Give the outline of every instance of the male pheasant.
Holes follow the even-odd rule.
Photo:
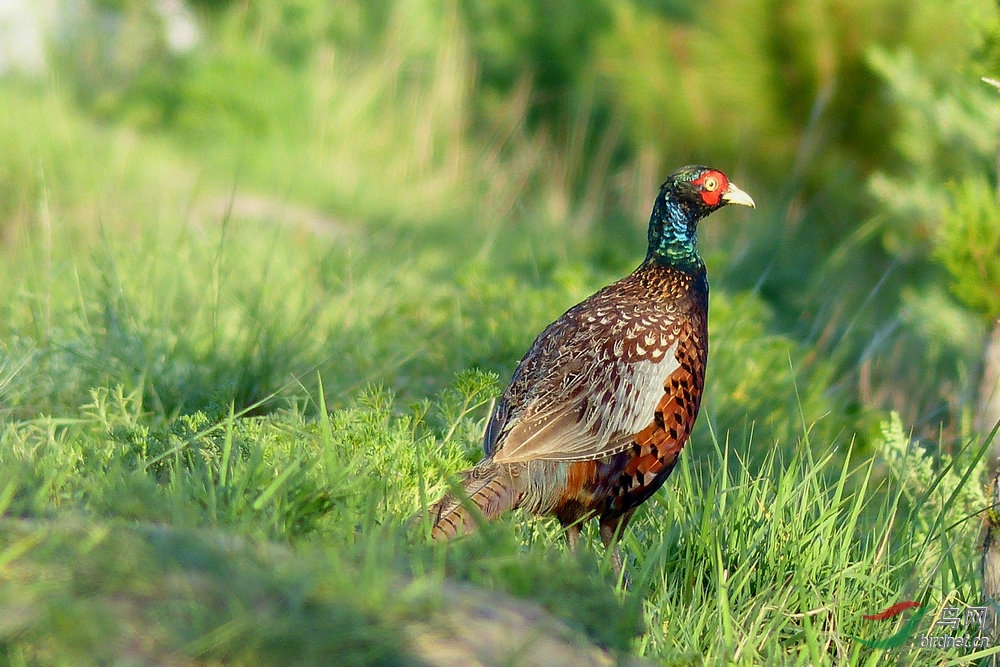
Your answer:
[[[449,494],[430,508],[433,538],[447,538],[471,530],[481,519],[492,519],[508,509],[521,508],[533,513],[555,515],[565,528],[571,544],[576,542],[583,521],[596,516],[604,544],[613,550],[615,567],[622,568],[617,541],[638,506],[650,497],[667,479],[690,433],[699,410],[708,350],[706,268],[696,249],[696,225],[703,218],[727,204],[755,205],[750,195],[733,185],[722,172],[702,166],[687,166],[667,177],[653,206],[648,229],[648,251],[642,264],[630,275],[598,291],[553,322],[538,336],[520,363],[488,422],[484,439],[485,459],[462,476],[460,494]]]

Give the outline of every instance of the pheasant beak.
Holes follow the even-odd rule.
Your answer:
[[[738,204],[755,208],[755,203],[751,196],[730,182],[727,189],[720,198],[728,204]]]

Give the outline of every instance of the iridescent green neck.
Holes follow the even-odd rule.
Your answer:
[[[676,268],[692,274],[704,270],[704,264],[697,250],[697,223],[700,217],[699,213],[684,204],[665,198],[662,193],[657,199],[651,214],[648,236],[649,243],[646,261]]]

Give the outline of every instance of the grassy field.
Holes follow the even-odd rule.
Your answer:
[[[828,300],[819,302],[819,336],[794,336],[751,278],[733,275],[760,238],[802,205],[794,192],[759,192],[752,171],[718,164],[758,199],[757,212],[723,211],[704,226],[701,244],[713,282],[710,369],[702,417],[668,485],[639,511],[623,541],[632,586],[621,587],[594,533],[577,553],[568,551],[555,522],[514,515],[452,545],[432,544],[411,517],[446,490],[449,476],[476,461],[488,410],[534,335],[569,306],[637,265],[645,250],[645,222],[660,175],[640,158],[611,170],[612,139],[604,153],[528,131],[513,97],[507,125],[470,130],[471,85],[461,43],[434,44],[402,44],[425,55],[421,77],[398,77],[401,52],[353,62],[318,61],[302,89],[263,62],[232,56],[270,96],[231,91],[220,108],[149,130],[140,107],[127,122],[104,120],[59,82],[0,87],[0,286],[0,629],[0,661],[6,664],[421,664],[463,650],[491,664],[519,664],[541,655],[627,664],[962,664],[984,656],[964,649],[921,648],[915,639],[887,651],[856,640],[892,636],[908,617],[879,624],[862,618],[904,598],[921,601],[930,612],[916,632],[929,634],[942,607],[980,604],[977,539],[989,438],[957,427],[936,441],[916,438],[898,415],[863,403],[843,386],[865,373],[871,332]],[[188,98],[210,105],[212,84],[232,74],[224,58],[193,76]],[[808,279],[819,283],[840,271],[844,245]],[[264,121],[249,130],[226,115],[243,104]],[[485,607],[497,610],[499,640],[480,623]]]

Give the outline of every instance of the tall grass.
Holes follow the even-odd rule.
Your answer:
[[[98,390],[76,418],[40,418],[6,423],[0,438],[0,492],[5,518],[0,557],[5,569],[0,638],[6,657],[40,661],[137,659],[153,661],[171,655],[265,664],[292,656],[315,663],[334,655],[358,664],[408,651],[401,637],[425,620],[445,623],[438,604],[442,581],[457,580],[536,601],[603,646],[671,663],[698,659],[713,664],[875,664],[882,654],[853,640],[883,629],[860,618],[904,597],[931,606],[978,603],[978,587],[970,572],[976,513],[985,502],[972,483],[985,444],[970,442],[968,452],[940,467],[904,434],[898,421],[888,423],[876,458],[813,453],[806,435],[791,454],[776,450],[759,462],[743,459],[748,443],[698,442],[684,455],[666,490],[640,512],[624,541],[633,586],[615,595],[610,565],[598,546],[567,552],[555,522],[515,516],[453,545],[428,544],[408,530],[421,483],[430,498],[443,492],[445,473],[468,464],[464,446],[481,429],[494,379],[471,375],[415,412],[400,412],[385,390],[370,390],[350,406],[314,420],[295,407],[254,419],[228,411],[194,414],[151,428],[138,395]],[[911,643],[895,650],[909,661],[962,656],[958,649],[933,653]]]

